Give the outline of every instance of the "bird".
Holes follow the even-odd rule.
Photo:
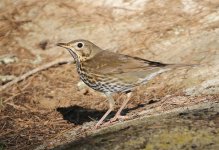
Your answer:
[[[131,56],[123,54],[112,52],[108,50],[104,50],[99,47],[93,43],[87,40],[82,39],[78,39],[70,42],[64,43],[57,43],[57,46],[67,49],[75,61],[77,70],[81,80],[89,87],[95,90],[105,94],[109,104],[109,108],[95,126],[95,128],[100,127],[103,123],[106,117],[114,110],[115,102],[112,96],[116,93],[127,93],[127,98],[123,102],[121,106],[113,118],[110,119],[110,122],[114,122],[119,119],[124,119],[128,117],[120,114],[130,99],[131,93],[134,89],[140,85],[145,84],[150,80],[156,76],[164,72],[176,67],[185,65],[167,64],[155,61],[148,60],[138,57]]]

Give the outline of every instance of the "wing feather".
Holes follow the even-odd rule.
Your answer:
[[[88,67],[90,73],[95,73],[95,74],[108,76],[118,78],[119,80],[123,80],[124,82],[132,84],[135,83],[139,83],[144,80],[151,76],[151,74],[156,74],[156,72],[160,73],[160,70],[165,70],[165,67],[169,65],[157,62],[151,61],[136,57],[129,56],[127,55],[119,54],[107,51],[102,51],[94,56],[93,58],[84,62],[84,66],[85,64],[87,69]]]
[[[84,63],[87,67],[91,69],[90,71],[103,74],[119,74],[123,73],[134,72],[138,70],[143,70],[147,71],[160,68],[167,66],[167,64],[156,62],[151,61],[136,57],[132,57],[127,55],[119,54],[107,51],[102,51],[93,57],[92,59],[88,60]]]

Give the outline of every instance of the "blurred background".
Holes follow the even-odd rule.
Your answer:
[[[78,84],[79,80],[74,63],[67,63],[63,60],[70,62],[71,57],[67,51],[55,45],[59,42],[68,42],[77,39],[85,39],[91,41],[103,49],[165,63],[192,64],[200,64],[196,67],[179,69],[161,75],[135,91],[132,102],[128,105],[128,109],[137,108],[131,113],[138,113],[150,109],[161,111],[169,110],[183,106],[188,106],[206,101],[218,101],[217,97],[219,90],[219,0],[120,0],[115,1],[109,0],[64,0],[0,0],[0,83],[1,87],[0,96],[0,148],[13,149],[32,149],[50,139],[61,136],[61,133],[98,119],[104,113],[108,106],[104,96],[89,89],[80,90]],[[26,77],[20,81],[3,89],[4,86],[26,73],[43,66],[44,70],[40,69],[30,76]],[[45,65],[61,59],[60,63],[55,63],[49,67]],[[145,105],[138,108],[140,103]],[[121,105],[121,100],[116,102]]]

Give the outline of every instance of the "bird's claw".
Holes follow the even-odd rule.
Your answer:
[[[130,117],[127,116],[118,115],[114,116],[113,118],[111,118],[109,122],[111,122],[111,123],[121,119],[124,120],[128,119]]]
[[[117,122],[115,121],[122,119],[120,120],[125,120],[129,118],[128,116],[124,116],[118,115],[119,116],[115,116],[112,118],[107,122],[103,124],[103,126],[107,126],[114,122]]]

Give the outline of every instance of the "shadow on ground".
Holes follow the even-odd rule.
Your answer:
[[[74,105],[75,106],[65,107],[61,107],[57,108],[57,111],[61,113],[63,117],[63,119],[75,124],[76,125],[81,125],[86,122],[89,122],[93,120],[99,120],[104,114],[107,110],[99,111],[100,110],[90,109],[84,108],[80,106]],[[129,112],[145,106],[147,104],[140,104],[136,106],[136,107],[124,109],[122,113],[122,115],[126,115]],[[107,120],[111,118],[115,115],[116,111],[114,111],[110,113],[110,114],[107,118]]]

